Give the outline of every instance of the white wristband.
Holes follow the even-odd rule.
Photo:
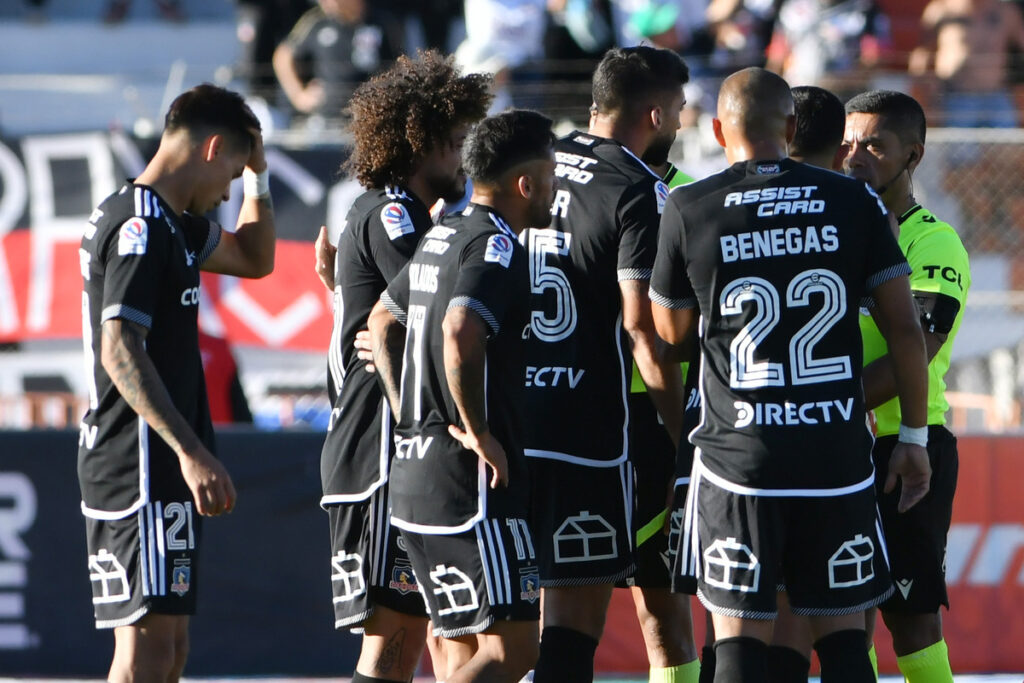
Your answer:
[[[928,426],[916,428],[912,428],[905,425],[901,424],[899,430],[898,441],[916,445],[923,447],[927,447],[928,435]]]
[[[243,172],[243,191],[245,196],[250,197],[264,197],[269,196],[269,170],[267,169],[257,174],[246,167]]]

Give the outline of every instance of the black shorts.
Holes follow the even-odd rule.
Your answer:
[[[668,489],[673,479],[675,466],[675,449],[650,400],[646,393],[631,393],[629,397],[630,422],[629,427],[629,450],[634,472],[635,507],[633,528],[636,571],[617,586],[637,586],[647,588],[668,588],[671,584],[671,563],[669,537],[662,532]]]
[[[785,584],[794,614],[808,616],[835,616],[860,612],[889,598],[894,590],[888,570],[886,546],[871,484],[842,495],[806,497],[740,493],[722,487],[724,483],[708,481],[709,474],[698,463],[691,486],[691,503],[696,502],[696,516],[692,504],[687,509],[680,559],[697,558],[698,597],[710,612],[747,619],[773,619],[777,616],[776,595],[778,585]]]
[[[373,612],[375,606],[379,605],[413,617],[426,617],[424,603],[405,546],[398,529],[390,524],[388,505],[388,486],[377,488],[365,502],[325,506],[330,519],[331,542],[331,581],[336,629],[358,628]]]
[[[934,614],[941,605],[949,606],[945,577],[945,552],[958,474],[957,439],[943,426],[929,426],[927,449],[932,470],[929,492],[922,500],[902,514],[897,509],[900,487],[888,494],[882,492],[892,451],[899,437],[893,435],[877,439],[872,455],[877,472],[876,492],[884,530],[889,545],[891,573],[897,590],[891,599],[881,605],[881,610],[918,614]]]
[[[465,532],[449,535],[420,534],[403,530],[401,534],[405,541],[428,607],[434,635],[451,638],[484,632],[496,621],[539,621],[540,589],[534,542],[526,520],[513,518],[497,519],[485,518]]]
[[[669,559],[671,564],[671,592],[697,595],[697,576],[682,560],[683,555],[679,552],[683,536],[684,520],[690,479],[687,475],[676,479],[670,515],[670,532],[667,540],[668,544]]]
[[[632,517],[633,508],[632,467],[628,461],[605,468],[585,466],[547,458],[531,458],[530,473],[532,488],[531,525],[538,543],[537,550],[541,584],[545,587],[577,586],[614,583],[633,574],[635,570]]]
[[[199,573],[198,552],[202,523],[186,487],[184,494],[174,498],[152,500],[134,513],[121,519],[105,520],[86,517],[89,577],[91,583],[96,627],[100,629],[111,628],[133,624],[147,614],[190,615],[195,613]]]

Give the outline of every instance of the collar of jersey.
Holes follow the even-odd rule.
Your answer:
[[[924,209],[920,203],[915,203],[912,207],[899,216],[897,220],[898,224],[901,225],[914,214],[919,211]]]
[[[504,234],[514,240],[518,239],[505,220],[495,208],[486,205],[470,202],[463,211],[463,215],[468,215],[473,213],[478,210],[487,213],[492,223]]]
[[[166,200],[151,186],[147,184],[135,182],[136,178],[128,178],[125,187],[129,189],[142,188],[150,192],[156,197],[161,209],[167,217],[175,222],[179,221],[180,217],[172,208]]]

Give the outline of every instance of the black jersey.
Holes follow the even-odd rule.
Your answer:
[[[122,319],[148,328],[145,347],[173,403],[208,449],[213,450],[213,434],[198,343],[199,267],[220,241],[221,228],[202,217],[178,215],[148,186],[128,184],[102,202],[92,215],[81,242],[80,261],[84,284],[82,305],[85,360],[88,372],[89,408],[80,425],[78,468],[85,515],[101,519],[117,519],[131,514],[148,502],[150,482],[182,477],[177,455],[124,400],[101,364],[101,326],[106,319]]]
[[[657,244],[658,220],[668,193],[667,187],[642,161],[617,142],[576,132],[556,142],[556,174],[560,179],[549,228],[525,230],[521,238],[529,253],[532,312],[524,381],[528,418],[525,428],[526,455],[605,467],[623,461],[628,454],[626,403],[633,357],[622,324],[620,280],[650,280]]]
[[[389,285],[381,300],[407,329],[401,384],[401,417],[396,429],[397,450],[391,471],[392,521],[399,528],[420,533],[449,534],[465,531],[484,517],[525,517],[529,485],[522,450],[522,339],[528,318],[528,270],[525,252],[503,219],[491,208],[471,203],[464,212],[450,216],[425,236],[407,267]],[[447,433],[449,424],[464,426],[448,386],[444,360],[442,321],[448,309],[466,306],[482,318],[488,329],[485,372],[486,413],[489,429],[506,451],[511,485],[490,490],[486,464],[473,452],[465,449]]]
[[[739,163],[709,179],[673,190],[662,219],[658,256],[651,285],[651,301],[669,308],[699,308],[702,357],[701,385],[703,412],[700,425],[691,437],[707,470],[728,484],[762,490],[809,491],[861,485],[871,477],[871,435],[866,427],[861,382],[862,351],[858,325],[859,307],[877,285],[910,272],[889,227],[881,201],[863,182],[790,160]]]
[[[365,371],[366,362],[358,358],[353,344],[358,331],[366,329],[369,314],[387,285],[407,263],[422,236],[432,225],[429,209],[411,192],[398,186],[366,191],[352,205],[339,238],[335,263],[334,324],[328,358],[329,372],[329,391],[333,406],[332,417],[321,458],[322,504],[363,500],[386,481],[392,447],[390,410],[374,375]]]

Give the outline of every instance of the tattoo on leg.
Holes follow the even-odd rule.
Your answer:
[[[405,628],[400,628],[387,642],[382,650],[381,654],[375,664],[375,667],[379,673],[389,674],[395,667],[401,668],[402,654],[406,632]],[[399,674],[403,673],[399,670]]]

